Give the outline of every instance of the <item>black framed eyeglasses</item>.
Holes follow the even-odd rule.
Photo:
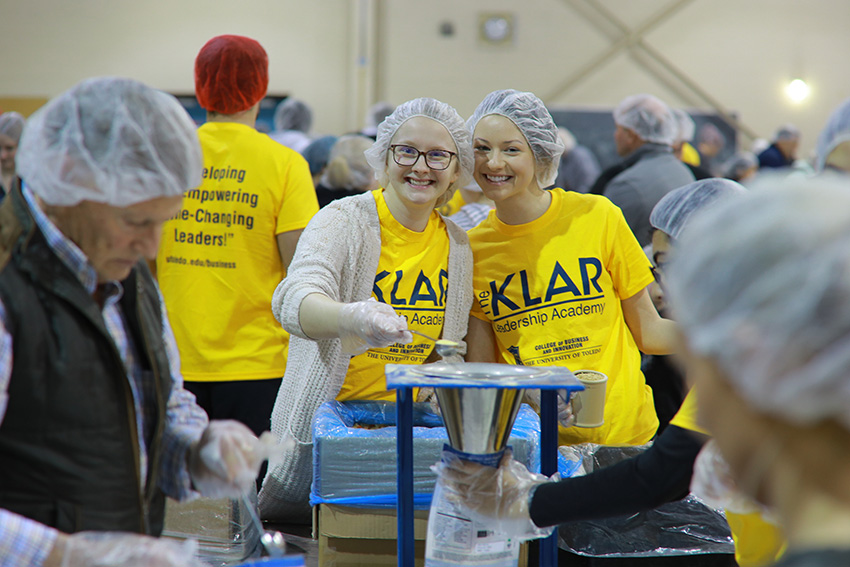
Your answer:
[[[401,166],[412,166],[417,162],[420,156],[424,156],[425,162],[428,167],[434,170],[444,170],[448,168],[453,157],[458,154],[447,150],[436,150],[420,151],[416,148],[406,145],[391,145],[390,148],[394,162]]]

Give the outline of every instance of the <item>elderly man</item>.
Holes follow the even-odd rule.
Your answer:
[[[649,216],[656,203],[668,192],[695,180],[693,174],[673,153],[672,146],[678,133],[678,125],[672,112],[666,104],[652,95],[641,94],[627,97],[615,109],[613,114],[616,127],[614,137],[617,153],[624,159],[621,163],[622,171],[610,180],[602,193],[622,210],[626,220],[641,246],[646,246],[650,241],[651,228]]]
[[[16,112],[7,112],[0,115],[0,202],[12,189],[16,180],[15,157],[19,141],[25,121],[23,116]]]
[[[180,211],[183,192],[201,182],[201,152],[193,123],[173,97],[126,78],[89,79],[54,99],[29,119],[22,136],[17,161],[22,182],[0,207],[0,465],[0,554],[4,565],[91,565],[108,556],[110,565],[195,565],[190,547],[151,538],[162,531],[165,495],[181,500],[201,494],[216,497],[237,495],[250,486],[259,467],[261,445],[250,431],[238,422],[211,422],[182,385],[177,351],[158,291],[144,260],[156,254],[163,223]]]
[[[787,124],[782,126],[778,129],[770,146],[758,154],[759,168],[771,168],[775,169],[791,167],[796,159],[797,150],[799,146],[800,138],[800,131],[793,125]]]

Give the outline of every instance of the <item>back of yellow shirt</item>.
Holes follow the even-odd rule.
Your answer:
[[[604,425],[597,428],[560,428],[560,443],[643,444],[653,437],[658,425],[651,391],[640,369],[641,356],[623,316],[621,301],[635,295],[652,281],[649,262],[625,221],[620,210],[604,197],[553,189],[551,206],[539,219],[523,225],[507,225],[498,220],[494,212],[469,233],[474,259],[474,297],[472,315],[491,323],[503,362],[530,366],[549,365],[565,366],[571,370],[590,369],[605,373],[609,378],[607,385]]]
[[[436,338],[441,336],[445,311],[448,276],[449,239],[445,223],[437,213],[433,211],[424,232],[419,233],[408,229],[393,218],[385,202],[382,190],[374,191],[381,228],[381,253],[372,296],[377,300],[390,305],[407,320],[408,327]],[[396,401],[396,391],[387,391],[384,368],[387,363],[408,364],[421,364],[432,352],[435,344],[418,335],[413,335],[414,341],[408,345],[396,344],[380,349],[372,349],[351,359],[343,386],[336,399],[340,401],[359,399]]]
[[[307,163],[300,155],[247,126],[234,123],[206,123],[198,130],[204,159],[202,186],[185,192],[182,211],[164,225],[162,241],[157,257],[157,276],[180,352],[183,376],[188,381],[221,381],[278,378],[284,374],[288,335],[274,318],[270,306],[272,294],[285,274],[276,240],[276,234],[303,228],[319,208]]]
[[[735,545],[736,560],[740,567],[759,567],[772,564],[781,556],[786,547],[784,538],[778,526],[766,521],[757,513],[739,514],[726,510],[726,516]],[[691,389],[679,410],[669,424],[704,434],[709,434],[697,424],[696,405],[696,390]]]

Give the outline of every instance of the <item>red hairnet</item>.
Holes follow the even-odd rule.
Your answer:
[[[221,35],[211,39],[202,48],[195,59],[195,91],[200,106],[206,110],[226,114],[233,114],[247,110],[263,98],[267,92],[268,82],[268,57],[266,52],[258,42],[248,37],[233,35]]]

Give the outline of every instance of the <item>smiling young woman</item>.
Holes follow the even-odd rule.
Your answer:
[[[380,184],[380,189],[331,202],[315,215],[303,233],[286,277],[274,292],[273,313],[292,335],[287,368],[272,417],[272,431],[281,437],[292,434],[300,442],[271,469],[259,497],[264,517],[300,521],[311,518],[308,500],[312,471],[311,421],[317,407],[328,400],[395,400],[395,392],[387,392],[383,367],[388,363],[420,364],[434,355],[434,343],[410,331],[458,342],[465,336],[471,302],[472,257],[465,232],[435,210],[451,198],[456,188],[470,183],[473,156],[465,124],[453,108],[434,99],[422,98],[402,104],[379,125],[375,143],[365,154]]]
[[[641,444],[652,438],[658,425],[651,392],[640,369],[641,352],[663,354],[671,352],[675,323],[659,318],[646,289],[653,279],[648,261],[617,207],[602,197],[546,188],[554,182],[563,148],[555,124],[542,102],[534,94],[507,90],[490,93],[466,123],[472,134],[475,158],[474,178],[485,194],[495,202],[495,212],[469,232],[474,259],[473,285],[475,300],[469,323],[467,360],[504,362],[527,365],[562,365],[574,369],[591,369],[609,375],[604,426],[593,428],[562,427],[560,433],[560,443]]]

